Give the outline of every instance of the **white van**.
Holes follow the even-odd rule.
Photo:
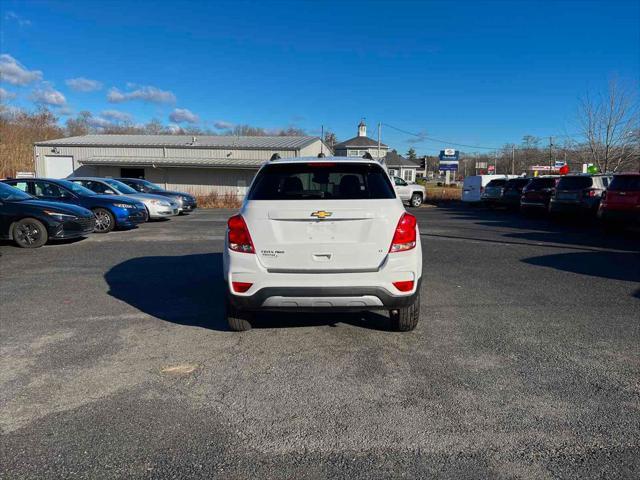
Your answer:
[[[463,186],[462,197],[462,202],[480,202],[482,193],[487,184],[492,180],[496,179],[511,178],[515,178],[517,175],[511,175],[495,174],[493,175],[478,175],[465,177]]]

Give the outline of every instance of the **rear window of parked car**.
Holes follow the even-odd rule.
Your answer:
[[[494,179],[496,180],[491,180],[487,185],[487,187],[501,187],[505,185],[506,181],[506,179]]]
[[[270,200],[341,199],[390,199],[395,198],[395,193],[388,176],[379,165],[367,163],[312,162],[308,163],[272,164],[264,167],[258,174],[248,194],[248,200]]]
[[[560,190],[577,190],[582,189],[589,188],[594,184],[591,177],[583,176],[585,177],[564,177],[559,180],[557,187]]]
[[[530,178],[527,178],[523,179],[512,179],[507,181],[506,183],[506,187],[517,188],[521,188],[525,186],[530,182]]]
[[[557,178],[533,178],[527,187],[528,190],[532,190],[548,188],[553,188],[557,182]]]
[[[608,190],[617,191],[640,191],[640,175],[615,175],[608,188]]]

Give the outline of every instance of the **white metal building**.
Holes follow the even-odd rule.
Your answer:
[[[37,142],[34,146],[36,173],[40,177],[61,178],[73,176],[130,177],[147,179],[168,189],[184,191],[199,195],[215,192],[221,194],[234,193],[242,197],[260,165],[276,154],[283,158],[299,156],[316,156],[322,152],[331,156],[331,151],[318,137],[306,136],[200,136],[170,135],[87,135]]]

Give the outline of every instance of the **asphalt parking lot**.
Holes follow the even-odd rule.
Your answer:
[[[425,255],[421,322],[413,333],[389,332],[385,315],[270,314],[259,317],[258,328],[246,333],[232,333],[226,327],[221,299],[221,252],[227,211],[199,211],[190,216],[31,251],[0,244],[0,477],[5,478],[65,477],[88,478],[426,478],[638,478],[640,464],[640,236],[632,232],[605,235],[595,226],[551,224],[548,220],[474,208],[422,208],[417,210]]]

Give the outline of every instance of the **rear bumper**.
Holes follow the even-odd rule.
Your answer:
[[[549,206],[550,212],[555,213],[565,213],[586,212],[595,213],[597,209],[599,204],[599,200],[593,204],[581,201],[577,202],[568,202],[559,201],[551,199]]]
[[[421,277],[413,293],[406,295],[394,295],[385,288],[380,286],[362,287],[265,287],[248,296],[241,296],[228,292],[229,302],[240,310],[274,310],[317,311],[328,310],[337,311],[391,309],[406,307],[414,303],[420,291]]]

